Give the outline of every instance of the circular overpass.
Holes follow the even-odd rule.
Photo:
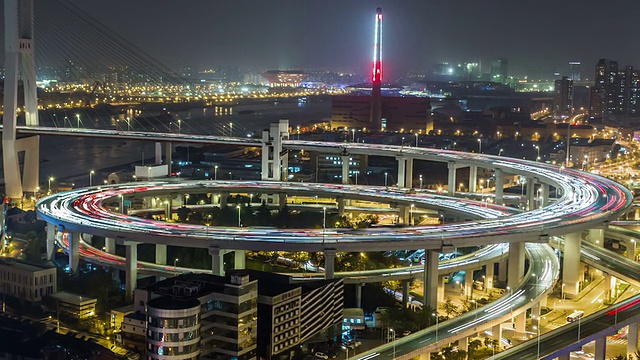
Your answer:
[[[286,146],[297,145],[308,150],[324,152],[334,152],[346,149],[351,153],[408,157],[419,160],[449,162],[502,170],[506,173],[523,175],[562,190],[562,196],[549,206],[510,216],[503,216],[498,208],[487,207],[485,211],[495,211],[495,218],[434,226],[420,226],[386,229],[284,229],[228,228],[158,222],[111,212],[102,204],[120,196],[169,193],[224,192],[265,192],[380,201],[454,211],[469,212],[469,200],[424,193],[413,193],[408,189],[329,184],[246,181],[242,182],[194,181],[182,182],[162,181],[80,189],[45,197],[36,204],[39,217],[63,230],[141,242],[204,248],[217,247],[224,249],[298,251],[322,251],[329,249],[348,252],[361,251],[364,245],[370,251],[402,249],[440,249],[444,246],[466,247],[505,242],[545,242],[549,236],[561,235],[599,226],[615,217],[631,204],[632,196],[628,190],[614,181],[592,174],[541,163],[501,157],[422,148],[405,148],[396,146],[292,141],[287,141]]]

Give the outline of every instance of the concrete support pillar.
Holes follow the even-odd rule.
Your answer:
[[[229,192],[221,192],[220,195],[220,208],[223,208],[227,206],[227,200],[229,196]]]
[[[116,252],[116,243],[114,238],[105,238],[105,251],[110,254],[115,254]]]
[[[484,286],[486,290],[486,291],[490,291],[493,289],[494,277],[494,263],[492,262],[485,266],[485,271]]]
[[[55,230],[56,232],[55,225],[48,223],[47,224],[46,246],[47,260],[51,260],[53,258],[55,251]]]
[[[155,142],[155,164],[158,165],[162,164],[162,143],[160,142]]]
[[[595,360],[606,360],[606,336],[602,336],[602,337],[596,339],[595,342],[595,348],[594,352]]]
[[[410,280],[403,280],[402,283],[403,298],[402,301],[403,308],[407,308],[409,303],[410,293],[409,288],[410,290]]]
[[[617,286],[617,280],[614,276],[605,273],[604,280],[604,285],[605,301],[609,301],[615,297],[616,295],[615,290],[616,292]]]
[[[508,266],[508,275],[507,284],[512,290],[516,287],[524,275],[524,261],[525,257],[524,242],[519,242],[517,243],[509,243]]]
[[[413,188],[413,158],[399,158],[398,161],[399,161],[398,186],[400,187]],[[400,174],[400,163],[403,163],[403,170],[404,175]],[[402,185],[400,185],[400,181],[402,181]]]
[[[67,234],[69,245],[69,252],[68,256],[70,269],[73,274],[77,273],[79,262],[79,247],[81,235],[79,232],[72,232]]]
[[[125,276],[126,282],[125,286],[126,292],[126,297],[130,300],[133,296],[133,294],[137,284],[137,247],[138,243],[134,242],[129,242],[125,242],[126,252],[126,263]]]
[[[357,283],[356,285],[355,283],[355,304],[356,308],[362,308],[362,285],[361,283]]]
[[[212,258],[212,274],[219,276],[224,276],[224,251],[216,247],[209,247],[209,253]]]
[[[498,341],[499,345],[501,343],[502,333],[502,329],[501,324],[497,324],[492,327],[492,339]]]
[[[499,205],[503,205],[504,201],[504,174],[502,170],[500,169],[495,169],[495,204]]]
[[[526,178],[526,190],[527,206],[527,210],[531,210],[535,208],[535,188],[536,182],[534,178]]]
[[[544,207],[549,205],[549,200],[550,188],[549,184],[543,183],[540,187],[540,195],[539,193],[540,199],[540,207]]]
[[[423,275],[424,279],[423,293],[424,305],[433,309],[438,309],[438,301],[437,303],[438,295],[438,267],[439,253],[434,250],[425,250],[425,257],[424,271]]]
[[[289,120],[282,119],[275,123],[271,123],[269,129],[262,132],[262,168],[261,179],[263,180],[282,181],[283,177],[283,170],[286,174],[288,167],[288,152],[283,150],[282,141],[289,139]],[[317,159],[316,164],[317,167]]]
[[[172,173],[172,143],[168,141],[165,145],[165,160],[166,164],[168,167],[168,173],[170,177]],[[188,143],[187,146],[189,146]]]
[[[364,155],[359,155],[359,161],[360,159],[359,166],[360,175],[366,176],[367,172],[368,166],[369,155],[366,155],[362,154]]]
[[[507,261],[505,260],[503,260],[498,263],[498,281],[501,283],[503,283],[507,281]]]
[[[456,191],[456,166],[455,162],[448,162],[448,187],[447,191],[449,196],[454,196]]]
[[[588,233],[589,237],[589,242],[596,244],[600,246],[604,246],[604,228],[592,228],[594,229],[589,229]]]
[[[338,206],[338,215],[340,216],[344,216],[345,210],[345,202],[344,198],[338,198],[336,199]]]
[[[282,209],[287,202],[287,194],[285,193],[279,193],[278,196],[278,200],[279,208]]]
[[[335,249],[325,249],[324,254],[325,279],[333,279],[335,276],[335,261],[336,253]]]
[[[165,244],[156,244],[155,247],[155,260],[156,264],[166,265],[167,263],[167,245]]]
[[[342,157],[341,155],[342,167],[342,184],[349,184],[349,170],[351,157],[347,155],[343,155]]]
[[[398,211],[399,209],[399,214],[398,218],[400,223],[406,225],[410,225],[410,217],[411,209],[409,206],[403,205],[398,207]]]
[[[541,305],[538,301],[531,309],[531,313],[532,325],[537,326],[539,327],[541,323],[541,318],[540,320],[541,312]]]
[[[578,295],[579,291],[580,267],[580,253],[581,233],[572,233],[570,234],[564,235],[563,267],[562,269],[564,294],[566,298],[573,299]]]
[[[466,353],[467,351],[468,353],[468,337],[464,337],[458,340],[458,348]]]
[[[93,235],[85,233],[83,233],[81,237],[84,242],[90,245],[92,245]]]
[[[245,269],[246,265],[246,254],[244,250],[234,250],[234,269]]]
[[[628,325],[627,344],[627,354],[631,359],[631,355],[635,355],[635,354],[638,349],[638,322],[634,322]]]
[[[466,273],[465,277],[464,290],[464,295],[466,299],[472,299],[473,285],[473,271],[469,269]]]
[[[636,239],[631,239],[630,241],[626,243],[627,248],[626,253],[627,251],[627,257],[632,260],[635,260],[635,257],[637,244],[635,240]]]
[[[445,301],[445,283],[446,279],[444,275],[440,275],[438,278],[437,291],[437,302],[440,303]]]
[[[517,315],[516,315],[514,319],[515,323],[515,333],[514,337],[518,339],[526,339],[526,312],[523,312]]]
[[[469,166],[469,192],[475,193],[477,190],[477,166]]]
[[[398,164],[397,185],[398,187],[403,188],[405,187],[406,173],[406,159],[402,157],[397,157]]]

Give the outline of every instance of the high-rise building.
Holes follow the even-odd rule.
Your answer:
[[[600,59],[596,65],[595,78],[595,84],[591,90],[591,103],[590,116],[596,118],[606,118],[615,113],[616,111],[616,97],[618,85],[618,62],[607,59]]]
[[[569,64],[569,79],[573,81],[580,81],[581,79],[581,67],[582,65],[580,61],[570,61]]]
[[[508,74],[508,60],[504,58],[499,58],[493,60],[491,64],[491,81],[502,83],[506,82]]]
[[[640,104],[639,100],[640,92],[640,85],[639,72],[629,65],[625,66],[624,69],[619,69],[618,62],[607,59],[600,59],[596,67],[595,85],[591,88],[590,101],[590,117],[595,118],[607,119],[617,115],[637,115],[640,111]]]
[[[563,79],[555,80],[554,87],[553,112],[555,116],[567,116],[571,114],[573,105],[573,80],[569,79],[569,78],[565,76],[561,78]]]

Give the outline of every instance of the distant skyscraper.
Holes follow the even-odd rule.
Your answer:
[[[591,90],[590,105],[590,117],[597,118],[607,119],[614,115],[636,115],[640,113],[640,106],[639,101],[640,91],[639,87],[640,85],[639,72],[629,65],[619,70],[618,62],[607,59],[600,59],[596,67],[595,79],[595,83]]]
[[[616,97],[618,85],[618,62],[607,59],[600,59],[596,65],[595,78],[595,83],[591,91],[590,117],[605,119],[616,112]]]
[[[582,65],[580,61],[570,61],[569,64],[569,79],[573,81],[580,81],[581,79],[581,67]]]
[[[559,80],[555,80],[554,88],[553,111],[554,115],[561,116],[566,116],[570,115],[572,111],[573,95],[573,80],[569,79],[569,78],[565,76]]]
[[[508,72],[508,60],[503,58],[499,58],[493,60],[491,64],[491,81],[505,83],[507,78]]]
[[[377,131],[381,130],[381,115],[382,111],[381,96],[382,72],[383,72],[382,61],[382,8],[377,8],[375,20],[374,45],[374,49],[372,69],[372,93],[371,102],[370,123],[371,128]]]

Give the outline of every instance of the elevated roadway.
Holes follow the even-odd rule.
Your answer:
[[[573,322],[547,333],[541,335],[539,339],[533,339],[496,355],[494,359],[552,359],[578,349],[582,346],[597,339],[616,334],[623,327],[631,323],[636,323],[640,321],[640,295],[636,295],[622,302],[582,318],[579,322]],[[634,261],[586,241],[582,241],[581,260],[586,263],[633,284],[640,285],[640,266]]]

